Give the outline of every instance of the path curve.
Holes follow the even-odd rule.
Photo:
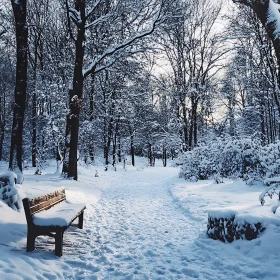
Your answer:
[[[73,267],[72,276],[64,275],[75,279],[130,279],[185,279],[190,277],[198,278],[199,274],[195,269],[189,268],[189,260],[186,249],[186,244],[192,242],[198,237],[200,224],[196,224],[188,218],[174,201],[170,194],[170,187],[174,178],[178,176],[178,170],[169,168],[168,172],[164,172],[164,168],[155,167],[143,171],[122,173],[122,176],[112,174],[106,174],[110,177],[107,187],[100,187],[102,194],[100,199],[96,205],[90,206],[86,218],[87,238],[88,242],[84,242],[80,238],[76,238],[75,243],[82,242],[81,249],[65,262]],[[81,275],[81,264],[86,260],[83,266],[83,274]],[[72,253],[67,251],[66,256]]]

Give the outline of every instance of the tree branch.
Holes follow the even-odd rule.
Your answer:
[[[92,62],[88,68],[83,71],[84,78],[85,78],[90,74],[91,74],[98,64],[103,61],[106,57],[110,56],[116,53],[120,50],[124,49],[129,46],[136,41],[149,35],[153,33],[158,22],[160,22],[161,18],[162,6],[162,2],[159,9],[159,10],[150,30],[148,30],[134,36],[133,38],[129,39],[123,43],[116,46],[106,51],[101,55],[95,58]]]

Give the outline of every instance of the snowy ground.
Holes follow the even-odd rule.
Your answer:
[[[0,279],[147,279],[278,279],[280,272],[280,229],[278,225],[280,220],[280,212],[274,216],[269,210],[270,206],[261,207],[257,198],[263,187],[249,187],[240,182],[228,181],[224,184],[216,185],[212,181],[189,183],[178,177],[178,169],[161,167],[158,161],[158,166],[152,168],[121,170],[104,172],[102,168],[98,168],[99,177],[94,177],[95,169],[80,168],[79,182],[61,179],[57,175],[45,174],[38,176],[32,175],[33,171],[26,172],[25,180],[20,189],[21,195],[30,194],[51,188],[65,187],[67,196],[71,202],[86,202],[84,229],[71,228],[65,232],[63,257],[59,258],[54,255],[54,240],[47,237],[36,238],[36,250],[29,253],[25,252],[26,236],[26,225],[24,213],[17,213],[0,201]],[[246,217],[261,215],[264,213],[262,218],[268,221],[267,229],[261,237],[252,241],[236,241],[231,244],[226,244],[206,238],[207,213],[209,209],[230,206],[237,211],[246,213]],[[51,168],[47,172],[54,172],[55,168]]]

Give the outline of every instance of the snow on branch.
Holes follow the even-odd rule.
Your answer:
[[[126,56],[131,56],[137,53],[139,53],[139,50],[131,51],[130,49],[130,51],[123,53],[122,51],[122,53],[111,58],[109,60],[106,64],[95,68],[94,73],[97,73],[102,71],[110,67],[116,63],[119,59],[125,55]]]
[[[111,17],[111,14],[107,14],[97,19],[90,23],[85,26],[86,29],[90,27],[95,26],[101,23],[106,21],[107,19]]]
[[[270,182],[274,182],[271,187],[267,189],[259,195],[259,200],[261,203],[261,205],[264,205],[265,201],[264,197],[265,198],[267,195],[271,200],[274,195],[277,195],[280,201],[280,198],[280,192],[276,191],[280,185],[280,181],[279,180],[280,178],[271,178]],[[280,205],[280,202],[279,200],[276,206],[275,204],[271,209],[271,211],[275,214],[277,210]],[[274,180],[275,179],[277,180]]]
[[[273,33],[275,37],[279,38],[280,36],[280,15],[279,11],[280,9],[280,5],[272,0],[233,0],[234,3],[237,3],[242,4],[251,8],[258,14],[258,16],[261,20],[262,21],[266,21],[265,25],[269,24],[273,24],[274,26],[274,31]],[[266,16],[260,16],[263,12]]]
[[[69,8],[69,15],[70,17],[76,24],[81,23],[82,19],[81,21],[81,17],[80,12],[73,8]]]
[[[85,78],[94,71],[99,63],[100,63],[106,58],[112,55],[113,55],[119,51],[124,49],[129,46],[136,41],[153,33],[157,24],[162,20],[162,15],[161,17],[162,10],[162,6],[163,4],[161,3],[158,11],[152,24],[151,28],[138,34],[122,43],[105,51],[102,55],[96,57],[89,66],[88,68],[83,71],[83,74]]]
[[[268,15],[268,23],[273,23],[275,28],[274,32],[274,36],[277,37],[279,37],[280,35],[280,12],[279,14],[280,5],[275,3],[271,0],[270,0],[269,4]]]
[[[92,15],[90,14],[93,14],[98,6],[101,2],[101,0],[99,0],[95,2],[92,7],[88,10],[87,11],[86,15],[86,19]]]
[[[269,188],[267,189],[259,195],[259,200],[262,206],[263,204],[264,206],[265,200],[264,198],[268,196],[271,200],[274,194],[277,194],[276,190],[279,186],[279,184],[274,184]]]

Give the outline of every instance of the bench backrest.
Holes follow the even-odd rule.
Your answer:
[[[52,193],[47,194],[31,199],[26,198],[22,199],[26,216],[27,222],[30,222],[31,218],[32,215],[41,211],[49,209],[55,205],[65,200],[66,200],[66,196],[64,188],[63,190],[56,191]]]

